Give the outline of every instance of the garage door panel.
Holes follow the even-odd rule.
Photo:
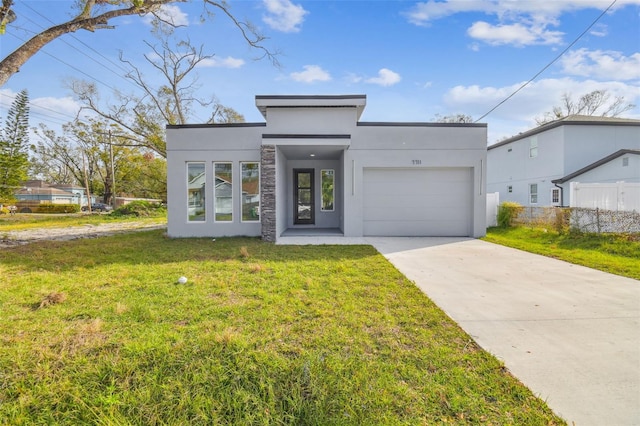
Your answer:
[[[463,235],[459,235],[459,223],[456,221],[440,221],[436,222],[422,221],[409,221],[405,222],[389,221],[379,221],[375,222],[365,222],[363,231],[364,235],[371,236],[431,236],[435,237],[454,236],[467,236],[467,234]]]
[[[471,213],[472,174],[470,168],[439,168],[437,169],[365,169],[363,183],[364,211],[363,234],[374,236],[466,236],[470,235]]]
[[[437,222],[451,221],[455,222],[464,221],[468,218],[467,214],[456,209],[443,213],[441,209],[435,207],[433,208],[421,210],[409,209],[401,211],[395,210],[389,213],[389,210],[380,208],[371,208],[367,213],[367,221],[382,221],[397,222],[402,221]]]

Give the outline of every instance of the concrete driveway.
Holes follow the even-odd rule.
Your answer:
[[[506,367],[570,425],[608,425],[615,426],[640,425],[640,281],[630,279],[473,239],[437,238],[365,238],[421,289],[484,348],[503,361]]]

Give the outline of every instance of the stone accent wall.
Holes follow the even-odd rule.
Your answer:
[[[261,186],[260,190],[261,196],[261,233],[263,241],[276,242],[276,234],[276,149],[275,145],[261,145]]]

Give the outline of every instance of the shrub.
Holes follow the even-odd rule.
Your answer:
[[[159,203],[140,200],[131,202],[118,208],[112,212],[112,215],[119,216],[134,216],[138,217],[143,216],[143,217],[152,216],[162,216],[166,214],[166,208],[160,203]]]
[[[80,206],[76,204],[42,204],[38,206],[38,212],[41,213],[76,213],[80,211]]]
[[[523,210],[523,206],[518,203],[514,202],[504,202],[499,205],[498,210],[497,218],[498,226],[503,227],[511,227],[518,216]]]
[[[570,224],[571,210],[570,208],[557,208],[555,213],[556,213],[555,217],[554,226],[555,231],[561,234],[568,232],[570,228]]]

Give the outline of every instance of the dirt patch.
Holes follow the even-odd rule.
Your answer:
[[[95,238],[119,233],[166,228],[165,224],[152,224],[140,222],[122,222],[120,223],[111,223],[95,225],[88,225],[60,228],[43,228],[15,231],[0,232],[0,248],[6,248],[38,241],[66,241],[83,238]]]

